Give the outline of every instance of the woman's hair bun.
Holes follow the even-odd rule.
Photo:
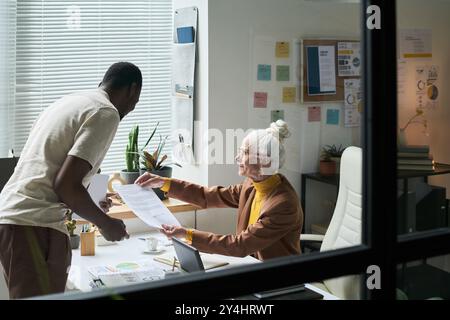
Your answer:
[[[271,123],[270,128],[266,129],[270,132],[278,137],[281,143],[287,138],[290,137],[291,134],[289,130],[288,126],[286,122],[280,119],[275,122]]]

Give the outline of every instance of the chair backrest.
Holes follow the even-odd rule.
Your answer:
[[[341,159],[339,190],[336,206],[329,226],[326,233],[320,251],[334,250],[361,244],[362,182],[362,149],[355,147],[349,147],[344,152]],[[323,281],[331,293],[343,299],[360,299],[360,293],[359,276],[347,276]]]

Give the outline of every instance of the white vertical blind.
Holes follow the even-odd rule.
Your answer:
[[[12,114],[11,110],[14,105],[15,93],[15,59],[16,9],[15,1],[0,1],[0,158],[7,157],[8,155],[8,150],[13,146],[9,143],[12,139]]]
[[[122,121],[115,139],[102,165],[102,171],[108,173],[125,169],[124,154],[129,132],[136,123],[140,125],[140,144],[143,145],[156,123],[161,122],[158,131],[161,135],[170,135],[170,108],[172,21],[172,0],[109,1],[93,0],[78,1],[34,0],[17,0],[16,65],[16,101],[14,111],[14,133],[13,148],[20,151],[25,143],[32,125],[39,113],[55,100],[64,95],[79,90],[96,88],[108,67],[114,62],[127,61],[134,63],[141,69],[143,76],[143,86],[140,100],[135,110]],[[165,152],[170,154],[170,142],[165,146]],[[154,138],[152,149],[160,140]]]

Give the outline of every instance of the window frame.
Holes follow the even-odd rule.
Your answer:
[[[397,263],[410,261],[450,253],[450,246],[444,244],[450,243],[450,230],[441,229],[406,235],[397,236],[397,171],[396,167],[397,149],[397,72],[396,31],[396,1],[370,0],[362,0],[361,4],[362,46],[364,70],[364,96],[365,106],[362,117],[364,125],[363,130],[363,245],[332,251],[280,258],[260,264],[251,265],[218,271],[213,273],[193,274],[178,278],[162,281],[152,282],[125,287],[100,290],[87,293],[63,294],[41,297],[45,299],[111,299],[118,295],[124,299],[169,299],[173,300],[214,299],[234,297],[258,291],[273,289],[285,286],[354,274],[366,275],[366,268],[371,265],[379,265],[381,272],[381,289],[368,290],[365,285],[365,281],[361,281],[362,298],[372,300],[394,300],[396,296],[396,267]],[[366,26],[366,8],[376,4],[381,10],[381,29],[369,30]],[[236,283],[251,284],[237,287]],[[377,106],[396,106],[382,108]],[[384,201],[379,201],[381,194]],[[191,293],[188,297],[185,292]]]

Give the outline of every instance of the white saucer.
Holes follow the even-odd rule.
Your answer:
[[[142,253],[149,254],[158,254],[163,252],[166,250],[163,248],[157,248],[159,249],[153,251],[151,250],[146,249],[142,251],[144,252]]]

